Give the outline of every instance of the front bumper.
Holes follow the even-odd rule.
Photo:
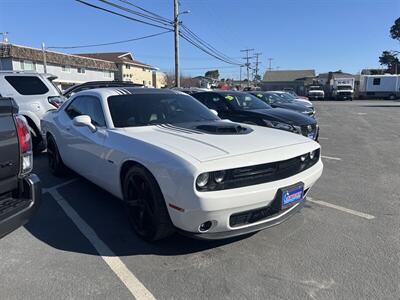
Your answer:
[[[309,95],[308,98],[311,99],[316,100],[320,99],[323,100],[324,99],[324,95]]]
[[[27,223],[39,206],[41,198],[41,186],[39,178],[35,174],[31,174],[24,178],[21,183],[21,192],[9,198],[1,199],[0,204],[0,221],[0,238],[4,236]]]
[[[252,222],[236,224],[232,222],[232,217],[239,214],[245,214],[251,211],[262,211],[269,207],[273,207],[279,197],[280,190],[302,182],[306,194],[322,174],[323,165],[320,159],[319,162],[312,167],[302,172],[290,177],[281,180],[239,188],[210,192],[198,192],[196,202],[201,204],[201,209],[185,210],[180,212],[169,208],[171,219],[173,223],[183,234],[201,239],[220,239],[233,237],[258,231],[273,226],[277,225],[287,220],[302,208],[304,204],[305,198],[293,206],[285,210],[272,211],[274,214],[266,214]],[[200,225],[208,221],[212,222],[212,226],[206,231],[201,232]]]
[[[246,227],[235,230],[220,232],[214,232],[196,233],[184,231],[181,230],[180,233],[187,236],[198,239],[211,240],[217,240],[222,239],[231,238],[256,232],[266,229],[270,227],[278,225],[286,221],[301,210],[303,208],[306,198],[305,196],[300,202],[288,209],[284,211],[279,212],[268,217],[269,218],[264,219],[262,223],[258,223],[249,227]]]

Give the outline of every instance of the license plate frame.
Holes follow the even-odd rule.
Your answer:
[[[280,198],[281,210],[286,209],[296,204],[301,201],[304,197],[304,183],[296,183],[296,184],[286,187],[285,187],[281,189]]]

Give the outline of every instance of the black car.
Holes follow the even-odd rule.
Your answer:
[[[18,114],[18,106],[12,98],[0,98],[0,197],[0,238],[21,226],[27,222],[37,209],[40,203],[41,193],[40,180],[36,175],[31,173],[33,160],[32,155],[32,143],[28,125],[25,118]]]
[[[291,100],[280,97],[274,93],[273,92],[257,91],[251,91],[253,92],[249,92],[252,94],[274,108],[282,108],[292,110],[305,115],[312,117],[314,117],[314,109],[305,106],[301,104]]]
[[[273,108],[261,100],[251,94],[243,92],[231,91],[214,91],[197,93],[191,95],[209,108],[218,112],[218,116],[223,119],[228,119],[232,121],[274,128],[304,135],[315,140],[318,140],[319,129],[315,119],[290,110],[279,108]]]
[[[67,98],[71,97],[74,94],[84,90],[99,88],[110,87],[117,87],[115,88],[122,87],[120,88],[129,87],[143,87],[143,85],[142,84],[138,84],[128,81],[92,81],[90,82],[86,82],[82,84],[76,85],[73,86],[67,89],[63,92],[63,96]]]

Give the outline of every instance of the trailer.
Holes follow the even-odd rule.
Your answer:
[[[360,75],[360,82],[359,97],[368,99],[369,98],[377,98],[390,99],[392,100],[400,98],[400,75],[385,74],[383,75]]]

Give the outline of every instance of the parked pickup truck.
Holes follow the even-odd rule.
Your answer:
[[[27,123],[25,118],[18,114],[18,106],[12,98],[4,98],[0,97],[0,238],[26,223],[37,208],[40,202],[41,192],[40,180],[36,175],[31,173],[33,164],[32,149],[32,142]]]

